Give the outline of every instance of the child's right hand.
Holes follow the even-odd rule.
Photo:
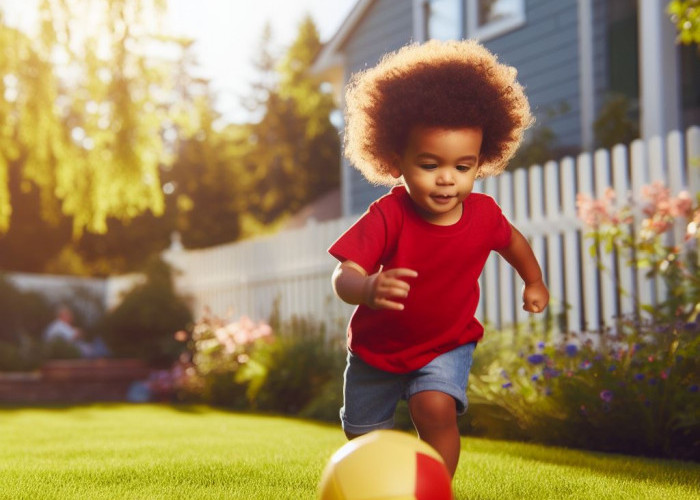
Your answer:
[[[396,268],[385,271],[381,270],[377,273],[366,277],[364,289],[364,302],[369,308],[376,309],[403,310],[405,305],[392,299],[407,297],[410,290],[410,285],[403,278],[414,278],[418,276],[417,272],[413,270],[405,268]]]

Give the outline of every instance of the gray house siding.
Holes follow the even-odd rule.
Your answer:
[[[593,0],[593,28],[594,38],[593,42],[594,72],[594,89],[595,93],[594,97],[595,101],[594,105],[597,116],[608,93],[608,52],[607,5],[610,0]]]
[[[356,72],[376,64],[385,53],[393,51],[410,42],[413,34],[413,20],[410,3],[405,0],[379,0],[374,2],[349,38],[343,48],[346,59],[346,77]],[[350,201],[349,207],[350,213],[360,213],[366,210],[369,204],[387,192],[387,187],[381,186],[373,186],[366,181],[359,172],[348,164],[347,160],[343,159],[343,168],[351,168],[348,176]]]
[[[526,5],[526,23],[520,28],[484,42],[487,47],[498,55],[500,60],[518,69],[520,82],[525,86],[536,121],[535,127],[547,127],[556,132],[558,148],[565,152],[575,151],[581,143],[578,25],[577,0],[527,0]],[[375,64],[385,53],[399,48],[413,39],[413,21],[412,2],[404,0],[376,0],[368,10],[342,48],[346,63],[346,76]],[[371,185],[343,159],[343,168],[349,168],[347,175],[349,201],[348,208],[351,213],[362,213],[371,202],[387,192],[387,188]],[[603,37],[604,23],[597,22],[605,15],[604,0],[594,0],[594,28],[596,35],[594,54],[596,101],[597,106],[607,81],[606,55]]]
[[[555,131],[557,136],[557,147],[568,150],[581,144],[578,41],[578,16],[576,0],[531,0],[526,2],[525,25],[518,29],[484,43],[490,50],[499,55],[499,60],[518,69],[518,79],[525,88],[536,120],[535,127],[548,127]]]

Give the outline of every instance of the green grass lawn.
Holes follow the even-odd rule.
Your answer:
[[[346,441],[339,427],[285,418],[238,414],[202,407],[92,405],[72,408],[0,408],[0,499],[266,499],[314,499],[321,472],[329,456]],[[699,499],[700,464],[696,464],[600,454],[523,444],[464,438],[461,460],[454,484],[456,499]]]

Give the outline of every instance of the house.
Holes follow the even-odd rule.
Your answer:
[[[311,70],[332,85],[341,110],[343,89],[351,74],[374,64],[387,52],[395,50],[408,43],[432,38],[445,39],[476,38],[498,55],[500,60],[517,68],[520,82],[525,86],[537,123],[530,132],[530,137],[542,126],[554,132],[555,156],[593,150],[597,146],[593,124],[612,95],[622,95],[629,104],[628,115],[638,126],[638,135],[645,139],[700,123],[700,54],[695,48],[676,45],[674,27],[665,11],[667,2],[663,0],[358,0],[336,33],[325,45]],[[341,162],[343,215],[359,213],[387,189],[369,185],[344,158]]]

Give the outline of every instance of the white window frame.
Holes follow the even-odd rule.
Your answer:
[[[525,0],[514,0],[516,9],[513,15],[506,18],[489,23],[483,26],[478,26],[478,0],[466,0],[467,6],[466,10],[467,32],[468,37],[480,40],[486,40],[495,38],[520,27],[525,24]]]
[[[478,26],[478,0],[463,0],[466,4],[464,10],[466,18],[466,29],[465,38],[476,39],[482,41],[492,39],[519,28],[524,25],[526,21],[525,8],[525,0],[515,0],[516,4],[516,9],[514,15],[482,26]],[[427,40],[425,12],[424,6],[427,0],[413,0],[413,37],[415,41],[423,41]]]

